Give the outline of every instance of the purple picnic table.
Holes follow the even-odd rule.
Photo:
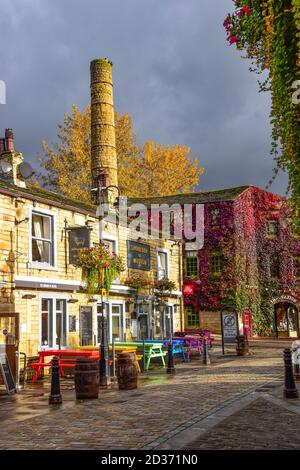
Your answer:
[[[187,358],[189,362],[191,353],[192,350],[196,350],[199,354],[200,355],[202,354],[203,344],[203,340],[201,337],[189,336],[185,335],[187,336],[181,337],[175,337],[172,339],[176,340],[180,340],[178,339],[184,340],[184,345],[187,349]]]

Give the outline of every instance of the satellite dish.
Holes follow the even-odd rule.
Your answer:
[[[22,178],[25,180],[32,176],[34,173],[33,169],[29,163],[23,162],[19,165],[18,170]]]
[[[5,174],[9,173],[9,171],[10,173],[12,169],[12,165],[9,162],[5,161],[1,161],[0,164],[1,171]]]

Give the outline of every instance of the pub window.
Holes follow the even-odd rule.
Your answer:
[[[162,250],[158,250],[157,253],[157,272],[158,280],[166,278],[168,278],[168,253]]]
[[[109,239],[105,239],[104,238],[103,243],[108,249],[110,253],[116,253],[116,241],[114,240]]]
[[[187,277],[196,276],[198,275],[198,260],[197,251],[188,251],[185,253],[184,266],[185,270],[185,274]]]
[[[188,327],[198,327],[199,325],[199,312],[192,307],[187,307],[187,323]]]
[[[268,220],[267,225],[267,235],[270,237],[276,237],[278,233],[278,220]]]
[[[219,208],[215,208],[211,210],[211,226],[216,228],[220,226],[220,210]]]
[[[41,302],[41,338],[40,343],[43,348],[55,348],[59,349],[67,346],[67,304],[65,299],[48,299],[44,298]]]
[[[42,263],[50,266],[54,266],[54,230],[53,217],[51,216],[42,214],[37,212],[33,212],[32,216],[31,247],[32,251],[31,250],[32,262]]]
[[[279,260],[277,256],[272,256],[270,260],[270,272],[271,278],[276,279],[280,277],[280,273]]]
[[[298,256],[299,257],[294,257],[293,261],[294,271],[294,275],[298,278],[300,278],[300,257]]]
[[[210,271],[212,275],[217,276],[222,274],[222,260],[221,253],[219,252],[214,252],[211,257],[210,264]]]

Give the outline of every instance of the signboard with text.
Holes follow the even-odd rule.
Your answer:
[[[233,309],[234,310],[230,310],[222,311],[221,314],[222,340],[222,344],[223,352],[224,355],[224,349],[226,344],[236,344],[236,340],[239,332],[238,323],[238,317],[237,312]]]
[[[130,268],[148,271],[150,270],[150,246],[147,244],[127,240],[127,247],[128,267]]]
[[[76,266],[78,261],[78,257],[82,249],[90,248],[90,230],[86,227],[78,227],[80,228],[73,229],[69,231],[69,263]]]

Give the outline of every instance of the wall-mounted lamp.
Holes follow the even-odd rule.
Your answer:
[[[71,298],[66,302],[71,303],[76,303],[80,300],[72,298]]]
[[[32,294],[26,294],[21,297],[24,299],[31,299],[36,298],[36,295]]]

